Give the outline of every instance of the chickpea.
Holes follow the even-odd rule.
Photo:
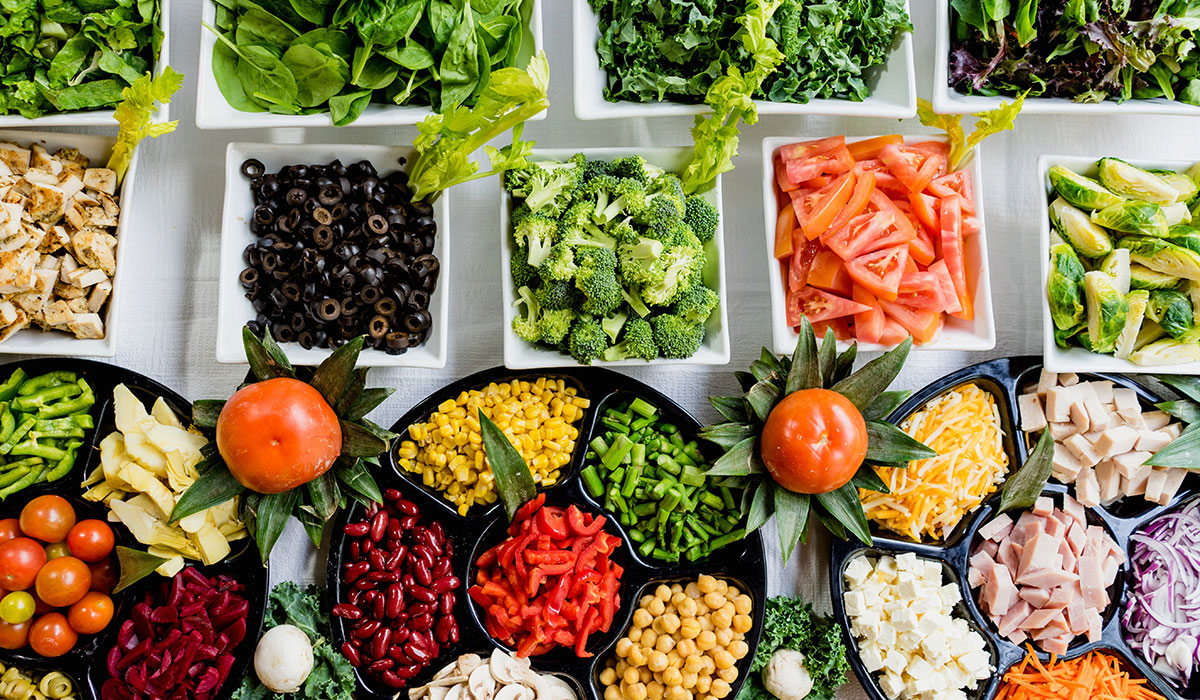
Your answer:
[[[656,645],[656,649],[664,653],[672,651],[675,645],[675,639],[671,636],[667,634],[663,634],[658,637]]]
[[[646,608],[652,615],[659,616],[665,612],[666,606],[662,599],[655,597],[650,602],[646,607]]]
[[[631,666],[623,660],[616,663],[615,671],[618,677],[623,676],[626,669]]]
[[[749,632],[752,626],[752,617],[748,614],[739,614],[734,616],[732,623],[732,628],[739,633],[745,633]]]
[[[676,650],[673,650],[667,653],[668,666],[679,668],[682,666],[682,658]]]
[[[741,594],[741,591],[736,586],[725,583],[725,588],[722,592],[729,598],[734,598]]]
[[[682,675],[679,669],[674,667],[668,667],[662,673],[662,680],[665,685],[669,687],[674,686],[679,686],[682,682]]]
[[[664,693],[664,687],[661,683],[654,681],[647,684],[647,694],[648,700],[662,700]]]
[[[626,636],[631,642],[639,642],[641,638],[643,632],[641,628],[632,627]]]
[[[632,646],[633,646],[633,642],[627,638],[622,638],[617,643],[615,647],[616,657],[623,658],[627,657]]]
[[[736,662],[733,656],[727,651],[723,649],[717,649],[710,653],[718,669],[727,669],[733,667]]]
[[[673,595],[670,601],[674,607],[678,608],[682,603],[684,601],[689,599],[688,595],[684,593],[680,592]]]
[[[696,638],[696,644],[698,649],[702,651],[707,651],[714,648],[716,644],[716,638],[714,633],[710,630],[703,630]]]
[[[689,700],[692,694],[681,686],[673,686],[668,689],[667,694],[667,700]]]
[[[715,584],[716,586],[715,590],[720,593],[724,595],[729,588],[729,584],[725,580],[717,579]]]
[[[702,674],[698,676],[694,691],[701,693],[708,693],[711,687],[712,679],[710,675],[706,674]]]
[[[731,684],[738,678],[738,671],[736,667],[732,667],[728,669],[719,669],[716,675],[721,679]]]
[[[683,585],[679,583],[675,583],[670,587],[671,593],[676,593],[684,591]]]
[[[721,608],[721,610],[725,611],[732,617],[737,614],[735,605],[731,599],[727,598],[726,602]]]
[[[632,684],[640,682],[640,675],[638,669],[632,666],[625,670],[625,671],[622,675],[623,682],[627,684]]]
[[[620,688],[616,685],[609,685],[605,688],[604,695],[604,700],[623,700]]]
[[[694,673],[698,673],[704,669],[704,663],[702,657],[696,654],[687,656],[683,667],[685,672]]]
[[[732,624],[733,616],[727,612],[723,607],[712,614],[711,617],[713,623],[717,629],[724,630],[729,629]]]
[[[682,600],[678,602],[676,606],[678,615],[685,618],[695,616],[698,610],[698,606],[695,599],[684,596]]]
[[[643,684],[649,683],[654,678],[654,674],[645,666],[640,666],[639,669],[640,682]]]
[[[694,640],[685,638],[678,641],[675,648],[676,650],[681,656],[686,657],[690,656],[696,653],[696,645]]]
[[[628,658],[629,661],[634,665],[640,666],[645,664],[648,653],[645,646],[636,646],[631,648]]]
[[[707,594],[718,590],[718,583],[717,579],[709,575],[705,574],[699,576],[696,582],[699,589],[702,593]]]
[[[644,608],[648,607],[651,601],[655,599],[655,595],[650,594],[642,596],[639,600],[639,607]]]
[[[617,682],[617,674],[614,668],[610,666],[601,671],[599,678],[602,685],[608,686],[613,685]]]
[[[659,636],[653,629],[645,629],[643,632],[642,638],[639,642],[644,646],[653,648]]]
[[[646,700],[647,694],[647,686],[640,682],[635,684],[630,685],[624,689],[624,694],[628,700]]]
[[[698,635],[702,633],[702,628],[701,623],[695,618],[689,617],[682,620],[679,635],[685,639],[695,639]]]
[[[709,614],[708,615],[706,610],[702,616],[698,618],[700,622],[702,630],[709,631],[715,630],[715,626]]]
[[[720,679],[718,679],[712,682],[709,693],[718,700],[720,700],[728,696],[731,690],[729,683]]]
[[[669,612],[661,617],[665,631],[669,634],[674,634],[679,628],[681,624],[681,618],[673,612]]]
[[[654,597],[662,601],[666,601],[670,599],[672,593],[671,588],[661,583],[655,590]]]
[[[688,597],[699,599],[703,595],[701,592],[699,587],[696,582],[690,582],[684,590]]]
[[[714,591],[705,594],[703,598],[705,604],[711,609],[719,609],[726,603],[726,598],[721,594]]]
[[[710,675],[716,672],[716,666],[712,657],[708,655],[704,655],[701,657],[704,665],[702,672]]]
[[[650,655],[647,661],[647,665],[650,670],[656,673],[661,672],[667,668],[668,662],[666,654],[660,651],[653,651]]]
[[[647,610],[643,608],[639,608],[633,615],[633,624],[639,628],[644,628],[650,625],[653,620],[652,614]]]
[[[715,635],[718,646],[722,648],[728,648],[733,641],[733,631],[727,627],[716,631]]]
[[[656,634],[661,635],[665,633],[663,623],[661,617],[656,617],[652,623],[650,627]]]
[[[685,671],[682,675],[683,677],[683,687],[687,689],[693,689],[695,686],[699,675],[695,672],[689,672]]]
[[[742,595],[734,596],[734,603],[737,613],[745,615],[750,613],[752,609],[752,599],[747,595]]]
[[[737,659],[743,659],[749,652],[749,645],[743,640],[735,640],[728,648],[731,654]]]

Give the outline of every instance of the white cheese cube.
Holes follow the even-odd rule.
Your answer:
[[[844,593],[843,602],[848,615],[855,616],[863,615],[867,609],[866,599],[864,595],[861,591],[851,590]]]
[[[871,573],[872,567],[865,557],[857,557],[850,562],[845,569],[844,576],[848,583],[857,588],[864,582]]]

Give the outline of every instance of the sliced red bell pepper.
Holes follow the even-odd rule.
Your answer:
[[[606,520],[603,516],[597,516],[588,521],[584,513],[574,505],[568,508],[566,515],[567,523],[576,536],[590,536],[595,535],[602,530]]]

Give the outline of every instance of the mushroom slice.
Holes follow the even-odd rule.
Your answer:
[[[458,675],[466,677],[470,675],[474,670],[484,663],[481,657],[476,654],[465,654],[459,657],[456,663]]]
[[[457,662],[451,662],[443,667],[433,676],[433,680],[438,680],[453,675],[467,675],[465,674],[456,674],[454,673],[458,666]]]
[[[499,649],[494,649],[490,658],[490,664],[491,672],[495,679],[504,684],[520,683],[525,672],[530,671],[530,661],[526,659],[520,659],[512,656]]]
[[[445,685],[443,686],[434,686],[429,689],[429,694],[430,700],[444,700],[448,694],[451,687],[450,685]]]
[[[443,700],[466,700],[466,686],[460,683],[452,686],[450,688]]]
[[[534,700],[534,692],[526,686],[519,684],[512,684],[503,686],[496,694],[494,700]]]
[[[468,687],[471,698],[475,700],[491,700],[496,691],[496,680],[493,676],[489,666],[482,664],[471,672],[468,681]]]
[[[551,700],[578,700],[576,692],[572,685],[560,677],[555,675],[545,675],[540,677],[550,686]],[[538,700],[542,700],[539,693]]]

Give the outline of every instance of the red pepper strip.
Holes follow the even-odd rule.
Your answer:
[[[496,563],[496,553],[497,547],[493,547],[482,554],[476,562],[477,567],[482,571],[484,569],[490,568]]]
[[[527,550],[523,553],[528,564],[535,565],[548,565],[569,564],[570,568],[574,568],[576,555],[568,550]]]
[[[576,598],[580,596],[584,590],[599,583],[601,576],[598,571],[590,570],[582,574],[577,575],[573,580],[569,598]]]
[[[573,621],[577,620],[578,616],[579,608],[572,600],[565,600],[562,606],[561,613],[566,620]]]
[[[540,493],[534,499],[522,505],[514,515],[513,519],[509,527],[509,534],[515,534],[517,528],[526,521],[529,517],[543,506],[545,502],[545,493]]]
[[[537,594],[539,588],[544,581],[545,577],[540,567],[538,567],[531,570],[527,579],[526,590],[527,593],[531,598]]]
[[[592,655],[586,651],[587,639],[590,633],[595,630],[598,614],[595,608],[590,608],[585,615],[578,634],[576,638],[575,652],[577,657],[584,658]]]
[[[574,562],[566,562],[561,564],[547,564],[536,567],[536,570],[540,572],[543,578],[550,576],[557,576],[569,573],[574,569]]]
[[[612,622],[615,613],[617,594],[619,583],[614,572],[610,570],[605,575],[599,587],[601,608],[601,623],[599,627],[602,631],[607,632]]]
[[[566,515],[567,524],[574,533],[579,536],[591,536],[596,534],[602,530],[604,523],[604,517],[595,517],[591,519],[590,524],[585,518],[587,517],[575,506],[573,505],[568,508]]]
[[[538,640],[532,635],[530,635],[522,640],[518,646],[516,655],[520,658],[526,658],[537,653]]]
[[[535,517],[535,527],[541,534],[548,535],[555,538],[560,539],[566,538],[569,533],[562,513],[560,510],[547,507],[540,510]]]

